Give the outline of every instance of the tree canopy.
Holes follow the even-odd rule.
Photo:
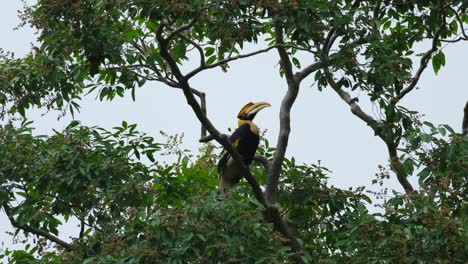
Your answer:
[[[468,258],[467,178],[468,168],[467,105],[461,134],[446,125],[433,124],[402,104],[402,99],[413,92],[430,64],[436,73],[445,65],[444,46],[468,40],[468,2],[464,0],[396,1],[366,0],[311,1],[250,0],[217,1],[201,0],[39,0],[22,12],[22,20],[38,30],[38,44],[27,56],[16,58],[7,52],[0,53],[0,101],[2,105],[0,133],[0,204],[16,231],[36,238],[22,250],[5,250],[2,257],[12,263],[367,263],[464,263]],[[364,187],[344,190],[326,184],[330,172],[319,164],[297,164],[294,158],[285,155],[289,140],[291,111],[304,79],[314,77],[316,89],[332,89],[340,100],[385,143],[390,164],[384,164],[376,181],[383,185],[387,177],[397,177],[404,193],[395,191],[382,203],[382,213],[372,213],[366,208],[372,201]],[[192,86],[192,78],[205,71],[218,68],[229,74],[229,64],[267,52],[276,52],[280,64],[279,72],[287,86],[279,114],[279,134],[274,146],[264,139],[251,168],[242,163],[242,157],[207,117],[205,92]],[[100,100],[112,100],[130,90],[132,99],[146,82],[158,82],[181,91],[202,126],[201,149],[193,154],[180,150],[178,137],[170,136],[168,142],[160,142],[126,121],[111,130],[83,126],[77,120],[50,136],[36,136],[31,123],[23,118],[32,107],[61,110],[72,116],[80,107],[80,99],[89,94],[97,94]],[[241,164],[246,181],[227,197],[217,195],[216,164],[220,151],[210,141],[218,142]],[[61,238],[58,227],[69,221],[79,222],[79,235],[70,242]],[[378,114],[372,114],[360,105],[359,99],[371,101],[378,109]],[[161,162],[158,158],[166,150],[177,157],[173,163]],[[417,177],[419,185],[413,187],[407,177]],[[252,52],[243,48],[248,44],[257,48]]]

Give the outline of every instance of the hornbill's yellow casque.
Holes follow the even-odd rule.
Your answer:
[[[240,111],[238,115],[238,127],[230,137],[230,142],[242,157],[243,161],[246,165],[250,165],[252,162],[259,143],[259,129],[252,121],[258,112],[262,109],[271,106],[268,102],[260,102],[256,103],[248,102]],[[221,158],[218,164],[219,181],[219,192],[225,194],[226,194],[239,182],[243,175],[239,166],[225,149],[221,154]]]

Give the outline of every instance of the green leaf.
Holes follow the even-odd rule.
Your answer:
[[[292,61],[293,63],[296,68],[300,69],[301,67],[300,61],[296,58],[294,57],[293,56]]]
[[[432,63],[435,74],[439,74],[438,73],[442,66],[445,66],[445,56],[443,52],[441,50],[432,57]]]
[[[78,120],[74,120],[65,128],[67,129],[71,129],[78,126],[79,124],[80,126],[80,122]]]
[[[206,47],[205,50],[205,56],[208,57],[209,57],[214,54],[215,50],[215,48],[211,47]]]
[[[218,56],[214,55],[210,57],[209,57],[206,62],[206,64],[211,64],[215,62],[217,58],[217,57]]]

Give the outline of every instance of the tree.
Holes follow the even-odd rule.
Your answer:
[[[84,94],[98,93],[101,100],[111,100],[129,90],[134,99],[137,88],[150,81],[163,83],[182,92],[202,126],[202,142],[214,140],[227,150],[242,166],[248,186],[241,187],[232,197],[224,199],[212,194],[216,184],[212,169],[215,155],[212,145],[207,145],[192,165],[182,158],[170,165],[159,164],[153,156],[162,148],[153,138],[136,131],[136,125],[124,123],[113,131],[81,126],[78,122],[71,123],[66,130],[46,138],[33,136],[29,123],[23,122],[19,127],[10,122],[1,128],[1,200],[3,208],[15,228],[53,242],[61,248],[59,252],[42,255],[37,262],[152,262],[156,260],[180,262],[341,262],[430,261],[455,263],[467,260],[466,184],[468,139],[445,125],[437,126],[421,119],[417,113],[401,106],[401,100],[413,91],[430,62],[436,74],[445,63],[443,44],[468,40],[465,28],[468,21],[466,1],[269,1],[259,1],[39,0],[37,4],[25,10],[23,19],[39,30],[39,46],[28,56],[18,59],[2,53],[0,68],[1,99],[4,106],[2,116],[10,119],[22,115],[33,105],[73,112],[79,109],[79,101]],[[303,80],[313,75],[318,89],[332,88],[349,107],[352,113],[368,125],[387,146],[391,169],[406,192],[402,195],[397,193],[384,204],[385,214],[370,214],[364,204],[370,200],[363,194],[364,188],[346,191],[326,186],[326,169],[318,165],[300,165],[285,157],[290,131],[290,114]],[[256,158],[257,164],[251,169],[241,162],[241,157],[206,116],[206,94],[191,85],[191,79],[204,71],[219,68],[228,73],[230,62],[276,50],[279,58],[280,72],[288,86],[279,112],[280,131],[274,148],[266,141]],[[67,221],[71,216],[79,220],[81,228],[80,236],[71,243],[60,240],[57,229],[60,215]],[[361,92],[380,109],[380,117],[374,117],[360,107],[356,92]],[[39,247],[24,251],[6,252],[12,262],[32,261]],[[430,41],[429,49],[417,54],[420,58],[415,63],[415,44]],[[247,54],[242,48],[248,43],[265,46]],[[420,187],[416,188],[406,179],[413,174],[418,177]],[[186,63],[196,57],[199,66],[187,70]],[[314,63],[304,65],[305,58],[314,58]]]

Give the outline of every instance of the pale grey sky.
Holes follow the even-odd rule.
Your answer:
[[[370,186],[379,164],[387,164],[388,156],[384,145],[363,122],[351,114],[346,104],[330,89],[320,92],[312,85],[314,77],[310,77],[303,82],[299,97],[292,110],[292,130],[287,154],[302,162],[315,163],[319,160],[332,171],[329,182],[334,185],[343,188],[362,186]],[[267,101],[274,105],[257,116],[256,122],[261,129],[268,128],[267,139],[275,143],[278,131],[278,114],[280,102],[286,90],[285,81],[278,76],[277,54],[273,51],[257,57],[231,63],[227,74],[217,70],[207,71],[193,81],[194,87],[207,92],[208,114],[214,124],[222,131],[236,126],[236,114],[243,105],[250,101]],[[193,113],[187,104],[181,91],[172,89],[154,82],[136,91],[136,103],[129,97],[116,99],[112,102],[100,102],[91,97],[85,98],[81,104],[83,110],[74,117],[86,125],[98,125],[107,129],[120,124],[122,120],[138,124],[140,130],[148,132],[158,139],[160,129],[170,134],[185,133],[185,148],[195,150],[199,147],[200,126]],[[447,64],[436,77],[431,68],[427,69],[418,85],[419,89],[408,95],[402,102],[404,106],[421,112],[429,122],[448,124],[457,131],[461,131],[462,109],[468,98],[467,78],[468,74],[468,42],[444,47]],[[35,39],[34,32],[27,27],[17,31],[11,30],[19,23],[16,10],[21,7],[21,0],[0,0],[0,48],[12,51],[19,57],[29,51],[31,42]],[[28,117],[35,121],[36,133],[47,134],[54,128],[61,130],[68,124],[70,117],[65,117],[58,122],[54,113],[41,116],[44,110],[29,112]],[[11,240],[3,231],[11,229],[6,217],[0,211],[0,243],[10,244]],[[394,176],[384,186],[401,192],[402,189]],[[75,233],[73,229],[67,229],[64,238]],[[416,178],[412,177],[409,181],[416,183]],[[371,108],[367,107],[366,111],[372,113]]]

